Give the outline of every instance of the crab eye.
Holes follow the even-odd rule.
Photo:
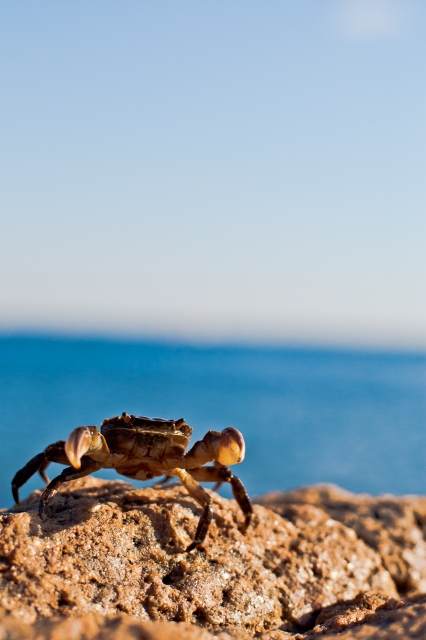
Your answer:
[[[243,436],[240,431],[232,427],[228,427],[222,431],[221,440],[218,449],[217,461],[226,466],[230,466],[242,462],[245,456],[245,444]]]
[[[69,461],[74,468],[79,469],[81,466],[81,459],[88,450],[89,450],[92,438],[89,429],[86,427],[78,427],[72,431],[65,443],[65,451]]]

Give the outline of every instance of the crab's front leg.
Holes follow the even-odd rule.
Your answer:
[[[245,444],[243,436],[239,430],[229,426],[220,433],[209,431],[201,441],[197,442],[184,458],[184,465],[191,475],[198,480],[206,482],[216,482],[218,487],[223,482],[230,482],[234,497],[245,516],[245,521],[241,531],[245,532],[250,523],[253,511],[250,499],[243,484],[239,478],[232,473],[228,467],[242,462],[245,456]],[[215,467],[203,467],[204,463],[213,461],[215,462]]]
[[[57,493],[64,482],[66,482],[84,477],[100,469],[102,465],[98,462],[87,457],[84,457],[81,462],[79,470],[72,467],[68,467],[63,470],[61,474],[52,480],[46,488],[41,497],[39,503],[39,514],[42,519],[44,519],[44,512],[46,507]]]
[[[245,533],[251,521],[253,513],[253,508],[247,492],[242,482],[238,477],[234,475],[230,469],[224,466],[208,466],[190,470],[187,472],[195,479],[202,482],[214,482],[219,483],[226,482],[230,483],[233,495],[245,517],[243,526],[240,529],[242,533]]]
[[[245,532],[251,520],[253,509],[247,493],[242,482],[226,467],[243,461],[245,454],[245,445],[243,435],[236,429],[229,427],[220,432],[209,431],[201,441],[197,441],[189,452],[180,460],[170,461],[175,463],[175,469],[170,469],[163,465],[165,473],[178,476],[181,481],[192,497],[200,503],[204,508],[197,530],[194,542],[187,549],[192,550],[205,539],[212,518],[211,497],[196,481],[230,482],[233,494],[245,516],[245,521],[241,531]],[[205,463],[214,461],[220,466],[210,467],[202,467]]]
[[[63,483],[75,479],[81,478],[98,470],[102,467],[102,461],[109,456],[110,452],[104,437],[99,432],[96,426],[80,427],[73,430],[64,445],[64,452],[66,455],[66,462],[70,462],[72,466],[64,469],[62,473],[51,481],[46,488],[41,497],[39,503],[39,515],[43,518],[45,508],[56,494]]]
[[[213,517],[213,511],[211,505],[211,497],[203,488],[185,469],[176,468],[170,471],[171,474],[178,477],[181,482],[192,498],[194,498],[204,509],[199,521],[193,542],[187,547],[186,551],[189,552],[193,550],[205,540],[211,522]]]

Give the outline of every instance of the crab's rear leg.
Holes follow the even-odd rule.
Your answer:
[[[216,492],[218,492],[221,487],[223,483],[223,480],[220,480],[216,482],[212,490]],[[223,465],[217,461],[214,461],[214,466],[217,467],[221,468],[225,465]]]
[[[101,463],[91,459],[88,456],[84,456],[81,460],[80,468],[68,467],[63,470],[61,474],[52,480],[46,488],[41,497],[39,503],[39,514],[41,518],[44,518],[44,512],[45,508],[50,502],[59,490],[63,483],[86,476],[98,470],[102,467]]]
[[[25,466],[16,473],[12,481],[12,493],[15,501],[19,506],[19,488],[25,484],[37,471],[38,471],[47,484],[49,481],[45,471],[50,462],[56,462],[62,464],[67,464],[69,463],[64,449],[65,443],[64,441],[59,441],[50,445],[41,453],[32,458]]]
[[[168,483],[173,477],[173,476],[166,474],[166,475],[154,484],[153,487],[154,488],[160,487]]]
[[[210,496],[196,480],[187,471],[177,468],[172,471],[174,472],[169,472],[178,477],[181,482],[190,495],[204,508],[198,524],[194,540],[187,548],[186,551],[189,552],[193,550],[205,540],[209,527],[213,517],[213,511],[211,505],[212,500]]]
[[[47,460],[43,462],[38,471],[43,480],[45,481],[46,485],[49,484],[50,480],[46,472],[46,468],[49,466],[50,462],[51,461]]]
[[[240,530],[245,533],[251,521],[253,509],[249,496],[242,482],[238,477],[234,475],[230,469],[224,466],[207,466],[187,471],[195,479],[202,482],[214,482],[219,483],[226,482],[230,483],[234,497],[245,517],[244,523]]]

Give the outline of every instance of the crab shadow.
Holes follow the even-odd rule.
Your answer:
[[[0,514],[9,515],[20,513],[28,513],[31,518],[29,526],[29,536],[52,538],[55,534],[82,524],[89,521],[93,518],[97,505],[107,505],[119,511],[124,515],[129,512],[136,511],[148,518],[157,538],[158,543],[169,553],[174,554],[186,549],[170,548],[169,544],[164,545],[162,541],[164,537],[172,539],[171,513],[174,505],[178,505],[190,511],[196,518],[200,518],[203,510],[201,506],[187,494],[184,488],[178,483],[137,488],[128,483],[119,480],[111,481],[107,487],[82,487],[74,490],[64,487],[53,499],[47,508],[43,520],[38,514],[38,503],[41,492],[34,492],[19,505]],[[214,513],[214,519],[218,526],[224,526],[223,518]],[[164,536],[164,532],[170,532],[170,536]]]

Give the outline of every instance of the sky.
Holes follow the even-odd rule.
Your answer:
[[[241,0],[190,1],[98,0],[69,2],[0,0],[0,331],[118,335],[206,341],[236,341],[424,348],[426,344],[425,174],[426,164],[426,3],[422,0]]]

